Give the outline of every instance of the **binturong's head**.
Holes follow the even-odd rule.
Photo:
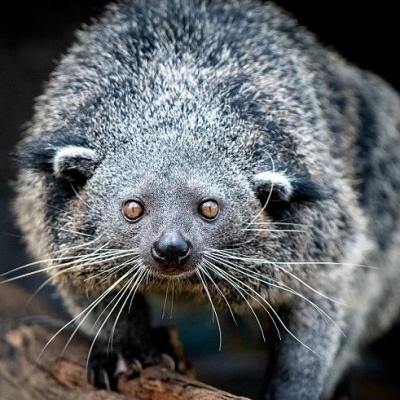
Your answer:
[[[273,201],[281,200],[288,203],[295,189],[294,184],[283,173],[266,171],[256,174],[247,168],[241,169],[240,160],[223,147],[229,144],[222,138],[229,132],[197,136],[196,130],[202,128],[196,125],[194,131],[185,133],[184,127],[169,127],[167,132],[149,132],[145,134],[132,131],[120,140],[104,133],[105,142],[100,145],[91,145],[92,140],[96,143],[98,139],[79,136],[71,126],[72,135],[64,130],[48,135],[27,138],[19,147],[19,158],[22,164],[20,191],[16,206],[22,230],[26,231],[31,249],[41,258],[53,258],[67,267],[74,280],[87,278],[100,273],[99,279],[92,278],[96,285],[112,270],[112,277],[119,277],[133,267],[142,268],[158,278],[188,277],[199,271],[207,253],[220,249],[241,247],[249,238],[249,234],[259,221],[265,221],[261,207],[268,197]],[[240,131],[240,123],[235,128]],[[254,241],[250,246],[258,246]]]
[[[258,166],[241,153],[250,153],[242,148],[237,156],[233,153],[239,142],[229,142],[223,138],[231,135],[231,128],[237,135],[245,135],[239,120],[223,130],[218,122],[215,128],[196,125],[190,130],[184,126],[163,128],[148,132],[125,131],[126,137],[116,138],[106,132],[95,132],[92,137],[80,135],[78,125],[48,135],[27,137],[19,146],[19,158],[22,164],[16,210],[22,230],[26,235],[31,249],[39,259],[55,259],[48,265],[51,275],[64,271],[59,278],[87,288],[97,288],[115,282],[131,270],[158,278],[191,278],[228,252],[255,257],[273,255],[273,259],[281,259],[287,248],[295,248],[296,237],[301,238],[301,219],[289,213],[292,207],[303,208],[305,214],[313,202],[322,199],[323,193],[309,177],[292,177],[289,173],[278,171],[266,152],[267,161]],[[211,134],[196,134],[202,129],[215,131]],[[111,131],[118,130],[117,126],[104,126]]]
[[[43,96],[38,99],[35,116],[25,138],[18,149],[20,167],[16,208],[19,224],[34,255],[47,261],[46,268],[56,281],[94,290],[119,287],[135,277],[145,282],[179,279],[188,291],[202,281],[243,302],[241,295],[251,290],[260,291],[261,279],[278,279],[284,268],[306,261],[336,261],[344,253],[355,224],[355,200],[347,180],[343,179],[343,165],[335,161],[327,126],[322,119],[323,111],[313,89],[314,74],[307,74],[307,58],[294,59],[296,45],[265,21],[272,31],[260,32],[253,18],[276,18],[276,10],[266,7],[263,13],[254,13],[234,3],[236,21],[224,16],[228,11],[217,2],[204,7],[184,2],[172,13],[168,12],[170,0],[163,7],[141,1],[113,6],[102,20],[80,34],[78,42],[61,61]],[[308,264],[307,271],[319,268]],[[231,288],[239,285],[239,293]]]

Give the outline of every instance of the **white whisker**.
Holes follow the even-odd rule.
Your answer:
[[[239,279],[230,274],[231,279],[232,279],[240,285],[241,285],[245,287],[253,293],[256,297],[260,299],[260,301],[265,303],[266,305],[271,311],[286,332],[294,339],[310,351],[317,356],[319,356],[319,354],[314,350],[303,342],[295,335],[290,330],[283,321],[277,312],[267,300],[265,299],[256,291],[250,286],[246,284]],[[214,267],[221,271],[225,273],[228,273],[225,271],[223,271],[218,267],[214,265]],[[218,261],[222,264],[224,263],[220,261]]]
[[[232,318],[236,325],[238,325],[232,309],[226,297],[222,291],[215,282],[211,275],[207,272],[207,270],[200,265],[199,268],[203,273],[207,276],[214,286],[225,302],[232,317]],[[205,263],[204,266],[206,266]]]
[[[272,181],[270,190],[266,201],[262,208],[259,211],[251,221],[249,222],[247,227],[254,223],[264,212],[267,207],[272,196],[274,185],[274,184]],[[266,153],[270,159],[272,166],[272,173],[276,173],[275,164],[271,155],[268,152]]]
[[[168,295],[170,282],[168,279],[167,283],[167,287],[166,290],[163,304],[162,315],[161,319],[163,320],[165,315],[166,306]]]
[[[99,272],[99,273],[93,275],[85,279],[85,281],[88,281],[99,277],[100,276],[104,275],[103,280],[107,279],[112,274],[117,272],[123,268],[127,265],[131,264],[131,263],[136,261],[140,258],[139,256],[135,256],[120,264]],[[124,255],[124,257],[128,257],[130,255]]]
[[[201,275],[201,270],[196,270],[196,273],[202,284],[205,290],[207,296],[211,305],[212,310],[214,315],[215,315],[219,333],[219,351],[221,351],[222,347],[222,332],[220,323],[219,318],[210,294],[208,289],[206,283]]]
[[[296,296],[300,298],[308,303],[314,308],[327,320],[334,324],[337,329],[342,333],[340,334],[346,335],[337,323],[328,313],[312,301],[300,293],[296,291],[288,286],[270,277],[266,277],[258,272],[250,272],[238,264],[234,264],[226,260],[221,259],[210,254],[207,254],[207,257],[209,257],[216,262],[223,261],[233,269],[240,273],[253,279],[255,279],[272,287],[291,293]]]
[[[258,325],[263,341],[266,342],[265,334],[261,323],[254,309],[247,299],[244,295],[243,292],[247,294],[247,295],[255,300],[260,306],[262,308],[266,311],[268,316],[270,317],[274,324],[277,329],[278,335],[280,337],[279,329],[277,327],[275,323],[268,310],[256,299],[252,296],[244,289],[242,293],[242,289],[231,279],[231,275],[220,269],[214,264],[209,261],[207,261],[208,268],[214,272],[215,274],[219,275],[235,289],[243,299],[251,311]]]
[[[93,235],[77,231],[64,228],[57,228],[58,231],[61,231],[78,235],[86,237],[93,237]]]
[[[128,312],[130,312],[131,306],[137,290],[141,282],[146,275],[146,269],[142,268],[139,268],[138,274],[133,277],[129,283],[126,290],[130,290],[122,304],[114,322],[112,328],[108,343],[108,348],[113,346],[113,339],[116,327],[121,314],[125,307],[130,297],[131,299]]]
[[[266,222],[254,222],[251,224],[258,225],[277,225],[294,226],[299,226],[306,227],[308,226],[304,224],[294,223],[276,222],[268,221],[264,221]]]
[[[356,267],[377,269],[377,267],[369,266],[360,264],[346,263],[335,262],[327,261],[303,261],[287,262],[283,262],[273,261],[257,257],[244,256],[240,254],[219,249],[207,248],[205,249],[214,252],[223,254],[229,258],[239,260],[246,262],[262,264],[279,265],[310,265],[317,266],[321,265],[334,266],[343,266]]]
[[[55,338],[69,326],[84,315],[85,320],[90,313],[108,294],[128,276],[132,272],[129,271],[117,280],[107,289],[100,295],[88,306],[77,315],[68,322],[53,335],[45,345],[39,354],[37,360],[40,359],[44,352]]]
[[[89,359],[90,361],[90,356],[92,352],[97,339],[102,329],[122,299],[124,295],[121,295],[116,301],[114,305],[111,309],[107,316],[103,321],[99,328],[97,333],[92,341],[88,354],[86,364],[86,370],[88,369]],[[132,273],[131,269],[129,272]],[[136,272],[138,273],[140,270]],[[128,286],[129,288],[129,284],[128,282]]]
[[[314,354],[319,357],[319,355],[317,352],[307,345],[302,341],[295,335],[291,331],[286,325],[281,318],[277,312],[267,300],[265,299],[252,288],[248,285],[236,278],[231,275],[231,278],[234,279],[237,283],[242,285],[246,287],[265,303],[266,305],[271,311],[286,332],[294,339]]]

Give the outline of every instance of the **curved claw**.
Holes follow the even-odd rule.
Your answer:
[[[159,365],[170,370],[175,370],[175,361],[168,354],[161,354],[152,348],[146,350],[136,347],[138,346],[120,345],[118,351],[110,353],[105,350],[108,346],[102,346],[99,344],[96,350],[92,352],[91,356],[89,360],[87,373],[88,381],[95,386],[102,389],[116,390],[118,378],[122,375],[131,378],[139,376],[144,368],[153,365]]]
[[[116,357],[112,357],[100,353],[96,353],[90,360],[88,365],[87,376],[88,381],[93,385],[99,388],[111,390],[115,390],[117,381],[115,374]]]
[[[161,356],[161,361],[160,365],[165,368],[171,371],[175,371],[176,369],[176,365],[174,359],[169,355],[165,353],[162,353]]]
[[[129,368],[130,372],[130,376],[140,375],[141,371],[142,373],[143,368],[142,364],[139,359],[133,359],[130,363]]]

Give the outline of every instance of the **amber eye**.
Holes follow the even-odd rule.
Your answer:
[[[208,220],[212,220],[216,218],[219,212],[219,206],[217,202],[213,200],[206,200],[200,204],[198,210],[201,216],[206,219]]]
[[[143,204],[138,201],[134,200],[126,200],[122,205],[122,213],[125,218],[129,221],[135,221],[142,217],[142,216],[144,212],[144,208]]]

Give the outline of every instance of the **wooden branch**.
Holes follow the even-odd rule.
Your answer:
[[[214,388],[203,383],[177,373],[172,372],[160,367],[153,367],[145,369],[139,378],[131,379],[120,376],[118,383],[118,392],[99,390],[87,383],[84,367],[89,344],[84,338],[78,337],[73,340],[64,356],[60,358],[60,353],[71,332],[57,336],[50,346],[38,357],[46,343],[57,330],[55,319],[36,319],[31,316],[43,311],[43,305],[34,302],[26,311],[28,318],[21,315],[21,304],[26,303],[26,294],[12,286],[4,285],[0,289],[0,399],[5,400],[124,400],[132,399],[139,400],[240,400],[245,399]]]

